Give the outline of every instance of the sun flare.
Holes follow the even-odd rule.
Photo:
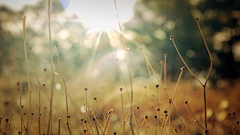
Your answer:
[[[126,0],[116,1],[117,3],[117,11],[116,13],[115,4],[114,0],[87,0],[73,1],[74,0],[70,1],[69,6],[70,7],[66,8],[67,12],[71,14],[75,14],[82,19],[79,20],[82,22],[88,27],[92,28],[93,30],[104,31],[109,31],[113,29],[118,27],[118,23],[117,14],[115,14],[118,12],[119,17],[119,21],[122,23],[129,21],[133,15],[132,8],[135,1],[136,0]]]

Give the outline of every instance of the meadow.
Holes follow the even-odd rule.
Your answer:
[[[22,51],[21,60],[23,58],[22,71],[17,73],[10,73],[11,77],[0,77],[1,98],[0,119],[0,133],[8,135],[12,134],[29,135],[44,134],[49,135],[53,134],[63,135],[67,134],[72,135],[82,134],[87,135],[135,134],[140,135],[145,134],[166,135],[187,134],[236,135],[240,135],[239,126],[240,112],[238,103],[239,99],[239,79],[235,79],[230,82],[223,79],[216,88],[211,82],[211,76],[214,58],[208,48],[209,46],[206,41],[199,22],[199,18],[195,18],[196,24],[199,31],[199,39],[202,39],[202,45],[208,58],[200,61],[206,62],[203,65],[209,65],[201,75],[190,69],[198,66],[185,62],[184,55],[180,53],[177,35],[169,36],[169,43],[173,46],[179,58],[176,63],[182,63],[182,67],[179,67],[177,78],[173,79],[168,73],[168,68],[175,65],[168,65],[168,55],[166,52],[156,57],[161,57],[162,61],[156,64],[154,60],[154,54],[143,44],[139,44],[133,47],[129,47],[126,41],[130,38],[125,35],[118,16],[116,1],[115,1],[116,16],[119,28],[118,37],[121,46],[119,50],[111,50],[108,56],[99,57],[97,50],[93,50],[91,56],[84,55],[80,55],[78,59],[90,59],[85,63],[78,63],[86,68],[78,69],[69,63],[76,60],[70,60],[67,54],[61,45],[63,43],[54,41],[52,35],[51,4],[52,1],[48,0],[45,19],[48,20],[46,24],[48,35],[45,40],[48,45],[44,47],[43,52],[49,55],[34,56],[41,54],[33,53],[40,49],[33,45],[27,44],[32,40],[27,37],[28,29],[26,30],[28,15],[18,19],[22,21],[22,43],[19,43]],[[182,78],[183,74],[187,74],[187,78]],[[95,65],[94,61],[101,61]],[[100,38],[96,38],[97,43]],[[71,28],[71,24],[67,27]]]

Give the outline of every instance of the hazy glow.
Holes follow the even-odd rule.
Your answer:
[[[60,91],[61,89],[61,84],[58,83],[55,85],[56,89]]]
[[[118,24],[114,0],[71,0],[68,8],[66,9],[68,13],[77,15],[81,18],[80,20],[86,24],[88,26],[96,30],[103,31],[107,31],[112,29],[119,26],[118,25]],[[117,6],[120,22],[124,22],[128,21],[131,17],[133,13],[132,12],[132,7],[134,3],[135,0],[119,0],[115,2],[117,2]]]
[[[125,57],[125,51],[121,50],[117,51],[116,59],[117,57],[119,60],[123,60]]]
[[[83,105],[80,109],[80,110],[82,113],[86,113],[85,105],[84,107]]]

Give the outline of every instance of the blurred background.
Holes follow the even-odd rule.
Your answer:
[[[222,87],[224,80],[232,80],[239,77],[240,67],[240,31],[239,27],[240,23],[240,2],[237,0],[215,0],[211,1],[203,0],[172,0],[168,1],[160,0],[122,0],[117,2],[117,5],[119,17],[125,37],[126,46],[130,48],[130,52],[132,64],[133,76],[148,77],[145,61],[142,54],[139,50],[140,47],[144,47],[147,55],[159,75],[161,71],[161,65],[160,61],[164,59],[163,54],[167,52],[168,75],[172,80],[176,80],[180,71],[180,67],[183,65],[172,43],[169,39],[169,35],[173,35],[180,52],[187,63],[194,73],[201,78],[205,78],[208,71],[209,63],[209,58],[195,20],[197,16],[200,20],[200,24],[213,57],[213,70],[210,79],[212,85]],[[66,76],[75,76],[80,70],[89,71],[86,75],[95,78],[103,75],[110,75],[119,80],[121,76],[115,77],[119,73],[116,62],[114,62],[116,57],[124,57],[123,48],[115,8],[114,1],[102,0],[103,1],[93,0],[86,1],[66,0],[51,0],[51,6],[52,18],[51,22],[52,26],[52,32],[53,46],[57,44],[60,46],[60,57]],[[24,73],[24,59],[22,29],[22,16],[26,15],[26,31],[27,45],[32,47],[36,65],[39,71],[45,67],[49,68],[48,34],[47,19],[47,0],[41,0],[30,1],[26,0],[21,1],[13,0],[6,1],[1,0],[0,17],[1,21],[0,38],[0,73],[1,77],[8,78]],[[186,79],[193,79],[187,72],[182,76]],[[54,59],[56,64],[56,49],[54,49]],[[104,73],[113,71],[109,74]],[[125,70],[123,61],[123,69]],[[3,79],[7,81],[10,79]]]
[[[89,94],[91,98],[97,95],[106,95],[101,99],[111,101],[117,96],[116,92],[105,94],[101,94],[105,91],[110,91],[124,86],[119,68],[120,67],[129,88],[129,81],[127,65],[125,59],[125,45],[129,48],[130,64],[134,87],[137,90],[143,90],[144,85],[153,86],[158,83],[154,75],[148,72],[145,58],[139,48],[142,47],[159,78],[162,78],[164,53],[167,53],[167,79],[170,84],[176,81],[180,72],[180,68],[184,66],[168,36],[173,35],[179,51],[190,68],[203,83],[208,73],[210,63],[208,54],[194,18],[198,17],[200,25],[213,57],[213,67],[208,86],[214,89],[218,92],[225,89],[225,96],[231,95],[227,90],[234,87],[233,91],[240,86],[234,83],[239,82],[240,70],[240,0],[193,0],[116,0],[117,11],[124,37],[124,42],[119,27],[114,0],[51,0],[51,25],[54,67],[54,71],[59,73],[61,68],[69,89],[71,104],[72,108],[79,110],[84,102],[84,95],[79,90],[83,91],[86,86],[95,92]],[[51,80],[49,52],[48,21],[47,8],[47,0],[0,0],[0,81],[1,95],[6,95],[1,97],[1,102],[7,105],[12,93],[8,91],[13,89],[17,81],[23,80],[23,92],[25,92],[25,100],[22,104],[27,105],[27,86],[26,65],[24,55],[23,42],[22,17],[26,14],[26,38],[27,46],[31,46],[35,65],[39,78],[41,84],[46,82],[43,69],[46,68],[48,77],[47,81],[50,85]],[[235,103],[239,92],[235,91],[235,98],[228,97],[229,99],[225,100],[214,97],[216,93],[212,92],[209,96],[217,99],[215,103],[209,104],[213,111],[222,101],[225,106],[223,110],[227,108],[230,103]],[[186,85],[192,90],[199,89],[191,85],[193,84],[200,86],[188,71],[184,71],[182,79],[187,81],[180,85],[183,90]],[[63,84],[60,76],[55,76],[56,97],[64,98]],[[34,91],[37,89],[37,85],[31,60],[30,54],[28,53],[30,76]],[[54,45],[59,45],[60,66],[57,65],[57,50]],[[65,107],[65,101],[57,101],[60,105],[55,108],[56,112],[62,107]],[[196,91],[188,94],[183,93],[181,98],[184,102],[186,96],[196,93]],[[228,113],[226,110],[223,116],[221,116],[219,121],[223,121]],[[194,97],[187,97],[195,101]],[[116,61],[118,57],[119,67]],[[37,106],[37,100],[33,105]],[[76,100],[80,100],[78,105]],[[230,111],[234,111],[231,107]]]

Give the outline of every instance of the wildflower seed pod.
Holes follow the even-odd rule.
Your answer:
[[[112,134],[116,135],[118,133],[115,132]]]
[[[145,85],[144,88],[147,88]]]
[[[113,110],[114,109],[110,109],[108,112],[109,115]]]
[[[160,108],[157,108],[157,111],[160,111]]]
[[[84,133],[86,133],[86,130],[84,130]]]
[[[233,115],[235,115],[235,112],[233,112]]]
[[[96,96],[95,98],[94,96],[94,100],[97,100]]]
[[[93,121],[95,121],[95,118],[92,118]]]
[[[80,120],[83,122],[83,119]]]
[[[120,88],[120,91],[124,90],[122,89],[124,88]]]
[[[175,38],[171,35],[169,39],[172,40]]]
[[[47,71],[46,67],[45,69],[44,67],[44,71]]]
[[[32,49],[32,47],[30,45],[28,49],[29,49],[30,52]]]
[[[237,121],[237,124],[239,124],[239,121]]]
[[[189,103],[187,102],[189,101],[185,101],[185,104]]]
[[[165,116],[168,116],[168,114],[165,114]]]
[[[17,87],[20,83],[21,82],[17,82]]]
[[[167,113],[167,110],[164,110],[164,113]]]
[[[85,91],[87,91],[87,88],[85,88]]]
[[[45,85],[47,84],[43,83],[43,87],[47,86]]]
[[[138,105],[136,108],[139,109]]]
[[[119,61],[118,57],[117,59],[116,57],[115,61]]]
[[[164,57],[167,57],[167,53],[164,53]]]
[[[56,47],[57,48],[60,46],[57,44]]]
[[[208,133],[208,130],[205,130],[205,133]]]
[[[156,88],[160,87],[158,86],[160,85],[156,85]]]
[[[9,120],[10,119],[6,119],[7,124]]]
[[[84,120],[84,123],[87,123],[87,120]]]
[[[199,18],[195,18],[196,21],[199,21]]]
[[[140,47],[140,50],[142,50],[142,47]]]
[[[154,118],[157,119],[157,115],[154,115]]]
[[[18,134],[20,135],[21,133],[19,130]]]
[[[68,115],[67,118],[70,118],[70,115]]]
[[[30,113],[33,115],[34,115],[34,113]]]
[[[146,115],[145,118],[146,119],[149,117]]]

